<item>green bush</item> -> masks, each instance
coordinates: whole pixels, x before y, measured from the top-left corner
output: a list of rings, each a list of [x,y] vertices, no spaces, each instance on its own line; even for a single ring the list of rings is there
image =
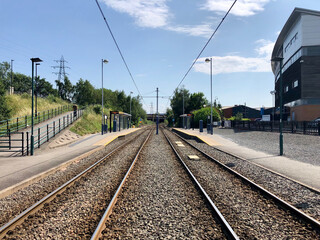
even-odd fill
[[[207,124],[208,116],[212,115],[211,114],[211,109],[210,107],[206,107],[199,110],[197,110],[193,112],[194,116],[195,126],[197,127],[199,125],[199,121],[202,120],[203,120],[204,128]],[[214,107],[213,109],[212,114],[213,117],[213,121],[220,121],[220,116],[218,112]]]

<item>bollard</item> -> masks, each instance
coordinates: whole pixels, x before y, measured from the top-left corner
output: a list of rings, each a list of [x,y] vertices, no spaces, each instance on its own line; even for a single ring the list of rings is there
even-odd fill
[[[199,123],[199,131],[202,132],[203,132],[203,120],[200,120]]]
[[[117,130],[117,121],[115,120],[113,120],[113,132],[116,132]]]

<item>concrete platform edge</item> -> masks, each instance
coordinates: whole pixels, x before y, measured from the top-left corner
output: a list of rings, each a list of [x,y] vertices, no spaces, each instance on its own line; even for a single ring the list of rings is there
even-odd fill
[[[118,135],[111,140],[105,144],[102,145],[92,150],[72,159],[68,160],[68,161],[63,163],[44,172],[40,173],[21,182],[7,188],[0,191],[0,199],[5,197],[21,189],[26,187],[43,178],[51,174],[52,173],[68,166],[75,162],[80,160],[102,149],[113,141],[119,137]]]

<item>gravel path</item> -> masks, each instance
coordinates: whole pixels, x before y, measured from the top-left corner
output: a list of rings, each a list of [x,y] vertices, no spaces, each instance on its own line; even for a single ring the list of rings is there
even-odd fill
[[[264,152],[271,154],[278,155],[279,153],[279,133],[274,132],[252,131],[244,131],[231,129],[227,129],[215,128],[214,133],[222,136],[240,145],[256,150]],[[320,136],[283,133],[284,145],[284,156],[289,158],[319,166],[320,166]]]
[[[103,232],[103,239],[225,239],[220,227],[215,222],[203,199],[202,199],[173,153],[166,141],[163,137],[161,131],[158,135],[153,135],[142,154],[142,158],[138,160],[116,204]]]
[[[285,239],[290,236],[296,239],[319,239],[319,234],[312,230],[305,224],[277,206],[274,202],[264,197],[258,192],[252,189],[241,181],[209,160],[186,144],[185,147],[179,147],[178,150],[184,157],[186,163],[196,177],[220,210],[236,233],[242,239]],[[196,155],[200,157],[200,161],[188,160],[187,155]],[[170,134],[172,141],[179,141],[179,138]]]
[[[55,172],[24,188],[4,198],[0,199],[0,210],[1,214],[0,219],[0,226],[4,225],[8,221],[16,216],[54,190],[84,170],[100,159],[112,150],[117,147],[125,141],[121,140],[115,140],[109,144],[102,150],[95,153],[87,157],[80,160],[74,162],[66,167]],[[126,140],[128,140],[136,138],[138,134],[142,133],[142,131],[138,131],[130,134],[126,136]]]

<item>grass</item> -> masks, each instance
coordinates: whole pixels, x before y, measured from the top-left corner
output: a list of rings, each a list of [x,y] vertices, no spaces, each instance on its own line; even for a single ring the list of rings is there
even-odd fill
[[[7,98],[8,103],[9,107],[11,110],[11,118],[22,117],[22,116],[31,115],[31,95],[27,94],[21,94],[23,95],[16,94],[12,94],[14,95],[8,95]],[[49,110],[66,105],[71,104],[65,101],[64,101],[59,98],[51,96],[47,97],[49,98],[42,98],[38,97],[37,105],[37,111],[40,112]]]
[[[85,111],[81,119],[74,123],[73,126],[69,129],[73,132],[78,134],[82,136],[88,134],[93,134],[101,131],[101,114],[94,111],[94,107],[88,107]]]

